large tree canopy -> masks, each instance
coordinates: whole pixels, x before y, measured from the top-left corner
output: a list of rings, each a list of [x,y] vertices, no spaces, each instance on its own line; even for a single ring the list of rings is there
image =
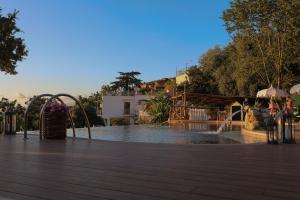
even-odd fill
[[[132,71],[130,72],[118,72],[120,76],[116,77],[117,80],[113,82],[111,82],[111,87],[115,90],[120,90],[124,92],[134,91],[134,87],[138,86],[141,84],[141,80],[136,77],[141,74],[140,72]]]
[[[7,16],[2,15],[2,11],[0,7],[0,71],[2,71],[8,74],[15,74],[17,73],[16,69],[17,63],[18,61],[22,61],[27,55],[28,52],[24,43],[24,39],[23,39],[17,35],[22,31],[17,27],[16,23],[17,17],[18,12],[16,11],[13,12],[6,15]]]
[[[192,67],[188,72],[190,82],[187,89],[192,92],[219,94],[229,96],[255,96],[258,90],[266,88],[272,84],[287,90],[293,85],[300,82],[300,0],[233,0],[228,9],[224,11],[223,16],[227,31],[231,35],[232,41],[226,46],[222,48],[218,46],[210,49],[200,57],[199,63],[196,67]]]
[[[100,97],[100,93],[97,92],[92,94],[88,97],[79,96],[79,100],[83,106],[89,120],[91,126],[99,126],[99,125],[103,126],[104,124],[104,122],[102,118],[98,116],[97,115],[97,108],[99,101]],[[81,110],[79,106],[77,104],[71,109],[73,121],[75,125],[76,128],[81,128],[85,127],[85,120]]]
[[[245,61],[249,63],[254,63],[260,72],[257,71],[258,77],[269,84],[273,83],[280,87],[288,87],[298,80],[299,63],[300,51],[299,45],[300,43],[300,0],[236,0],[230,3],[230,8],[224,11],[223,16],[227,31],[233,38],[233,44],[239,46],[237,57],[239,59],[241,54],[245,54],[245,46],[243,50],[242,45],[246,45],[247,55],[251,49],[252,53],[246,56],[251,57],[251,61],[246,59]],[[250,67],[243,64],[240,67]]]

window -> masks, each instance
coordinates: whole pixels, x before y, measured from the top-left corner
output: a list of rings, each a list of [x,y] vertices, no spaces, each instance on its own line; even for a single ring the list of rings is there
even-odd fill
[[[124,102],[124,115],[130,115],[130,102]]]

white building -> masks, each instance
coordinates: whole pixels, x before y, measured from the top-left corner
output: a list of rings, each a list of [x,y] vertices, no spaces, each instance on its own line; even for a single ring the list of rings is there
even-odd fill
[[[133,124],[135,119],[137,118],[140,112],[140,111],[144,111],[146,104],[146,103],[151,97],[152,96],[144,95],[136,95],[132,96],[103,96],[103,101],[101,107],[101,111],[100,115],[106,120],[108,126],[110,123],[111,118],[121,118],[126,117],[130,118],[130,124]]]
[[[184,69],[186,70],[177,70],[176,73],[176,85],[180,85],[184,83],[189,81],[189,77],[187,72],[189,68]]]

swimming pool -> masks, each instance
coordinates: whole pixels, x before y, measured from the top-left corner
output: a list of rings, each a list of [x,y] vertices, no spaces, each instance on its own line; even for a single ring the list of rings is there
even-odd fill
[[[185,144],[229,144],[252,143],[258,141],[251,141],[247,138],[241,134],[241,125],[233,125],[229,128],[219,134],[216,132],[219,126],[218,124],[210,123],[186,123],[184,124],[180,124],[164,126],[156,125],[144,125],[124,126],[102,127],[92,127],[91,130],[92,135],[92,139],[97,140],[117,141],[130,142],[162,143]],[[80,138],[88,138],[87,129],[76,129],[76,136]],[[68,136],[72,138],[72,131],[68,129]]]

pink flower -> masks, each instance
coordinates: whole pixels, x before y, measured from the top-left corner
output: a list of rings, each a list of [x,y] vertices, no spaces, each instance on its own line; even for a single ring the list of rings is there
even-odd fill
[[[65,112],[68,110],[68,106],[67,108],[66,104],[62,103],[59,103],[55,100],[51,101],[51,102],[48,107],[50,111],[50,112],[54,112],[58,111]]]

